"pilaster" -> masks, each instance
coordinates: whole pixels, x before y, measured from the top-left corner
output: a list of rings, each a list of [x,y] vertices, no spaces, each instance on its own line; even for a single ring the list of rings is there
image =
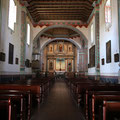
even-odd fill
[[[99,35],[100,37],[99,32],[99,28],[100,30],[99,25],[99,6],[95,4],[95,65],[96,75],[95,79],[98,80],[100,79],[100,46],[99,41],[100,43],[99,39],[100,41]]]
[[[118,25],[119,37],[119,66],[118,77],[118,81],[120,84],[120,0],[118,0]]]

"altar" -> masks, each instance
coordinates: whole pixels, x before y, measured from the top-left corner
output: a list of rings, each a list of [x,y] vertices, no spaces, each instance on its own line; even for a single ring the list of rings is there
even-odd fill
[[[55,71],[56,76],[57,75],[61,75],[65,74],[65,71]]]
[[[63,41],[59,40],[57,41],[51,42],[47,47],[46,45],[46,49],[44,51],[45,55],[46,54],[43,61],[42,67],[44,71],[55,72],[56,72],[56,75],[62,75],[66,72],[71,72],[75,71],[75,66],[78,66],[76,65],[75,64],[76,59],[77,61],[76,57],[76,53],[74,53],[78,51],[76,51],[76,47],[71,43],[67,41]]]
[[[65,76],[65,71],[55,71],[55,74],[56,78],[64,78]]]

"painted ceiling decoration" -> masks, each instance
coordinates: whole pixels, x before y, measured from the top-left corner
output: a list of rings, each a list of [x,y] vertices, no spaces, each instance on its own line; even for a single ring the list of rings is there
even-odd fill
[[[64,25],[71,25],[75,27],[77,26],[81,27],[83,26],[87,27],[88,25],[88,20],[90,19],[90,15],[91,15],[94,8],[93,3],[96,1],[97,5],[98,4],[103,0],[20,0],[21,5],[24,5],[29,13],[29,15],[32,20],[31,20],[35,28],[38,24],[41,27],[45,25],[48,26],[59,24]],[[62,21],[67,21],[66,20],[71,22],[64,22]],[[58,22],[60,20],[63,22]],[[50,21],[52,22],[47,22]],[[52,21],[53,19],[53,23]],[[42,22],[43,21],[45,22]]]
[[[57,27],[59,28],[53,28],[48,30],[41,35],[42,36],[48,37],[51,38],[62,38],[60,37],[65,38],[71,38],[80,36],[80,35],[71,29],[65,28],[61,28]]]

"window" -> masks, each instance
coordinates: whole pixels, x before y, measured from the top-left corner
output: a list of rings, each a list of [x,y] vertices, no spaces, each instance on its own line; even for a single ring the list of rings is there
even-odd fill
[[[27,44],[30,45],[30,26],[31,25],[27,24]]]
[[[112,20],[111,15],[111,0],[107,0],[105,6],[105,23],[107,28],[109,28],[111,25],[111,18]]]
[[[91,26],[91,43],[95,42],[94,41],[94,36],[93,27],[93,23]]]
[[[14,31],[14,23],[16,23],[16,20],[17,8],[15,5],[15,4],[14,0],[9,0],[9,12],[8,25],[9,28]]]

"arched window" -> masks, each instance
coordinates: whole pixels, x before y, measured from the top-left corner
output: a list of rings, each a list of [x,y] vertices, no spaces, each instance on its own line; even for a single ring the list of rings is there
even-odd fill
[[[94,35],[93,28],[93,24],[91,24],[91,44],[93,44],[94,40]]]
[[[9,14],[8,23],[8,27],[12,30],[14,30],[14,23],[16,23],[16,18],[17,12],[17,8],[15,4],[14,0],[9,0]]]
[[[107,28],[109,28],[111,25],[112,18],[111,15],[111,0],[107,0],[105,6],[105,23]]]
[[[31,25],[27,24],[27,44],[30,45],[30,26]]]

